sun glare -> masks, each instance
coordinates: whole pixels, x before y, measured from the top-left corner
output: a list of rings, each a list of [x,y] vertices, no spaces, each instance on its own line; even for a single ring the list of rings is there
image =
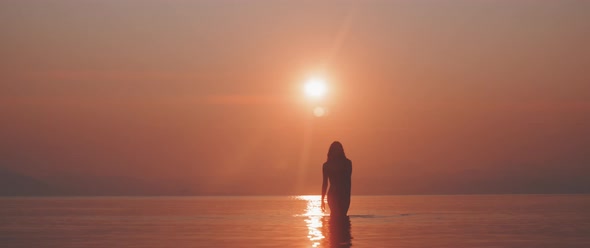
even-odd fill
[[[321,209],[321,197],[318,195],[303,195],[295,197],[298,199],[307,201],[307,207],[304,214],[301,216],[306,216],[305,222],[308,228],[308,238],[312,243],[312,247],[319,247],[321,242],[325,237],[323,234],[321,229],[323,225],[322,222],[322,218],[324,217],[324,213]]]
[[[314,98],[319,98],[323,97],[326,93],[327,92],[327,88],[325,80],[320,78],[311,78],[305,83],[304,88],[304,89],[306,96]]]

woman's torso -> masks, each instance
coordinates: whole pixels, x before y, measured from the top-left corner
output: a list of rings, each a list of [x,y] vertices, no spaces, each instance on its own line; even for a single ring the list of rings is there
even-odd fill
[[[328,177],[330,185],[328,193],[331,194],[343,194],[350,195],[352,165],[350,160],[347,159],[339,161],[329,161],[324,164],[324,170]]]

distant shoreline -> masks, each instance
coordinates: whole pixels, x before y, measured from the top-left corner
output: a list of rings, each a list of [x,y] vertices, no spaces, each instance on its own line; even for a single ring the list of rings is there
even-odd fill
[[[294,197],[304,195],[315,195],[313,194],[302,194],[300,195],[0,195],[0,198],[156,198],[160,197],[165,198],[180,198],[203,197],[250,197],[254,198],[259,197]],[[481,194],[368,194],[354,195],[351,197],[380,197],[378,196],[388,197],[392,196],[399,197],[431,196],[433,197],[440,196],[518,196],[551,195],[561,195],[565,196],[570,195],[590,195],[590,193],[483,193]]]

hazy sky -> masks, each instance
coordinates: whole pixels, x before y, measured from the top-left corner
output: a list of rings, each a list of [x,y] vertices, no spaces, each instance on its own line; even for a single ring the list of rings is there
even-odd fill
[[[535,193],[590,192],[590,1],[433,0],[429,1],[261,1],[106,0],[30,1],[2,0],[0,4],[0,167],[26,174],[61,189],[86,194],[320,194],[321,168],[331,141],[340,140],[353,163],[353,194],[474,193]],[[313,74],[325,77],[329,84],[328,96],[321,104],[329,113],[320,119],[312,115],[313,104],[302,96],[302,83]]]

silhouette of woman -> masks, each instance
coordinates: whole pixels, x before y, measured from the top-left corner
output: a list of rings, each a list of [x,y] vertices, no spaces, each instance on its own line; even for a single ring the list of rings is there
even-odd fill
[[[322,210],[325,210],[325,203],[324,199],[328,185],[328,180],[330,186],[328,192],[328,202],[330,210],[330,217],[346,217],[350,205],[351,187],[352,162],[346,158],[341,142],[335,141],[330,146],[327,157],[327,161],[323,165],[323,178],[322,187],[321,206]]]

